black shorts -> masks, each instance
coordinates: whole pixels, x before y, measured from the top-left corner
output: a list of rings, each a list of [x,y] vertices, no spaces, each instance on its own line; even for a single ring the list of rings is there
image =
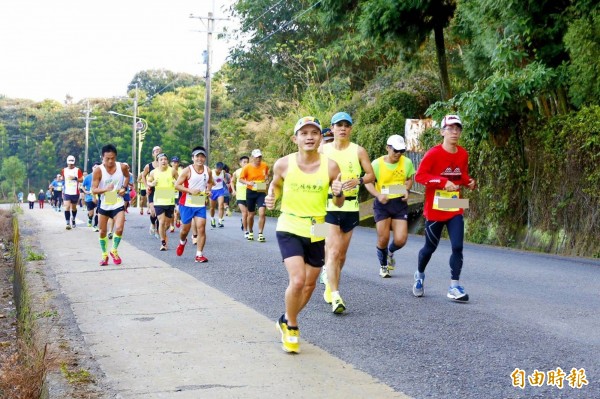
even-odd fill
[[[119,207],[119,208],[112,210],[104,210],[100,208],[97,209],[98,214],[105,216],[112,219],[116,216],[121,212],[124,212],[124,207]]]
[[[339,226],[341,230],[345,233],[352,231],[359,223],[359,212],[357,211],[348,212],[340,211],[327,211],[325,219],[326,222],[335,225]]]
[[[164,213],[167,218],[173,218],[175,206],[173,205],[156,205],[154,206],[156,215],[158,216]]]
[[[77,194],[69,195],[71,194],[63,194],[63,199],[65,202],[68,201],[72,203],[72,204],[76,204],[77,203],[79,199],[79,195]]]
[[[88,211],[94,211],[92,210],[96,209],[97,204],[92,201],[86,201],[85,203]]]
[[[284,260],[290,257],[297,256],[303,257],[305,263],[313,267],[321,268],[324,264],[325,248],[325,240],[315,242],[311,242],[310,238],[298,236],[291,233],[277,231],[276,236],[282,257]]]
[[[238,206],[241,205],[246,206],[247,208],[247,204],[246,200],[237,200],[236,202]]]
[[[408,220],[408,203],[400,198],[389,199],[386,204],[381,204],[376,198],[373,206],[374,216],[374,220],[376,223],[382,220],[388,219],[390,218],[394,220]]]
[[[154,201],[154,190],[149,190],[148,195],[148,203],[153,203]]]
[[[140,195],[142,196],[146,196],[147,192],[146,193],[146,189],[142,189],[141,191],[140,189]]]
[[[247,188],[246,203],[249,212],[255,212],[257,208],[265,207],[264,201],[266,196],[266,192],[259,192],[248,189]]]

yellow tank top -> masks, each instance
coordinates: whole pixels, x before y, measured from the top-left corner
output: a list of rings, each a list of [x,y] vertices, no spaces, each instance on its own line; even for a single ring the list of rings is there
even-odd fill
[[[236,200],[246,200],[246,196],[247,188],[245,184],[240,183],[239,179],[241,174],[242,168],[240,168],[234,172],[236,180],[236,188],[235,186],[236,192]]]
[[[327,200],[329,185],[328,158],[324,155],[320,155],[320,167],[315,173],[308,174],[299,169],[296,159],[296,153],[288,155],[288,168],[286,177],[283,184],[283,195],[281,205],[281,213],[278,219],[276,230],[291,233],[303,237],[311,238],[311,225],[318,223],[324,223],[324,218],[326,214],[325,205]],[[312,237],[313,241],[322,241],[325,237]]]
[[[157,183],[155,187],[154,201],[154,205],[165,206],[174,205],[174,184],[175,182],[172,175],[172,170],[170,166],[166,171],[161,171],[158,169],[154,169],[153,173],[154,179]]]
[[[323,152],[327,157],[332,159],[337,162],[342,175],[340,180],[344,181],[361,177],[362,169],[358,155],[358,144],[352,143],[345,149],[340,151],[335,148],[333,143],[329,143],[323,146]],[[359,188],[358,186],[351,190],[343,191],[346,199],[341,209],[334,205],[330,198],[327,202],[327,211],[359,212],[358,194]]]
[[[401,156],[397,164],[395,169],[390,169],[384,160],[384,156],[378,158],[378,176],[376,181],[375,186],[378,192],[382,192],[381,191],[382,186],[399,185],[404,185],[405,181],[406,181],[405,162],[404,156]],[[402,197],[402,195],[398,194],[389,194],[386,196],[390,199]]]

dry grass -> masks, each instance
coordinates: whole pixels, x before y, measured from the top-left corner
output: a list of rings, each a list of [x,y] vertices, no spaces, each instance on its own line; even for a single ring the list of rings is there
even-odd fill
[[[5,363],[0,367],[0,398],[5,399],[39,399],[42,392],[42,384],[45,379],[45,375],[52,361],[46,354],[46,348],[42,351],[38,351],[34,346],[30,346],[19,343],[18,348],[18,352],[9,357]]]

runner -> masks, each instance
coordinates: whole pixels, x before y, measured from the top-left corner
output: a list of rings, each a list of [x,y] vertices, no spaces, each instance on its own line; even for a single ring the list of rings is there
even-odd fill
[[[268,182],[269,167],[262,159],[262,154],[260,149],[254,149],[251,154],[252,158],[251,162],[246,165],[242,170],[239,177],[239,181],[246,185],[246,201],[248,212],[247,224],[248,226],[248,233],[247,240],[251,241],[254,240],[253,228],[254,226],[254,219],[256,212],[256,208],[258,208],[259,215],[258,228],[259,226],[258,242],[266,242],[263,232],[266,220],[264,199],[266,195],[266,189]]]
[[[477,182],[468,175],[468,152],[458,144],[459,139],[462,132],[462,123],[458,115],[446,115],[442,120],[441,125],[442,143],[430,149],[425,155],[418,168],[414,180],[426,186],[424,207],[425,225],[425,244],[418,254],[418,269],[415,273],[415,282],[413,286],[413,294],[417,297],[423,297],[424,290],[425,269],[432,255],[437,248],[444,226],[446,226],[451,243],[452,251],[449,262],[451,271],[451,279],[447,297],[453,300],[466,303],[470,298],[459,282],[463,264],[464,212],[462,208],[442,208],[438,206],[439,199],[461,198],[461,186],[474,190]]]
[[[211,227],[215,228],[217,225],[215,218],[215,208],[218,208],[218,215],[219,219],[218,224],[219,229],[224,227],[223,221],[224,215],[224,198],[226,189],[225,186],[225,174],[223,162],[217,162],[216,169],[212,169],[212,177],[214,184],[211,189],[210,196],[210,205]]]
[[[108,254],[107,223],[111,218],[116,229],[110,254],[115,265],[120,265],[122,260],[117,251],[119,245],[123,234],[125,218],[123,196],[126,191],[129,179],[128,164],[116,162],[117,152],[116,146],[109,144],[102,147],[102,164],[93,171],[92,190],[92,194],[96,195],[100,195],[98,212],[99,216],[100,237],[99,238],[102,255],[100,266],[104,266],[108,265]]]
[[[338,314],[344,312],[346,306],[339,293],[340,274],[345,262],[347,250],[352,237],[353,229],[359,224],[359,208],[358,193],[360,184],[374,182],[374,175],[368,155],[364,148],[350,141],[353,120],[350,115],[344,112],[339,112],[332,116],[331,124],[334,135],[334,141],[323,146],[323,153],[331,159],[337,162],[342,172],[342,177],[345,199],[345,203],[340,209],[329,201],[328,203],[326,221],[329,225],[329,231],[326,241],[327,252],[326,263],[326,280],[324,296],[325,301],[332,304],[332,312]],[[365,172],[364,176],[360,177],[363,170]]]
[[[212,174],[209,168],[205,165],[206,159],[206,150],[201,146],[197,146],[192,151],[192,158],[193,164],[183,170],[179,176],[176,183],[175,188],[183,193],[180,199],[180,211],[182,226],[180,233],[180,241],[176,251],[177,256],[182,256],[187,241],[187,237],[193,220],[195,224],[197,238],[195,262],[202,263],[209,261],[203,254],[206,237],[205,229],[206,225],[206,198],[209,193],[213,185]]]
[[[79,186],[83,179],[83,172],[77,167],[75,167],[75,157],[70,154],[67,158],[67,167],[61,170],[61,174],[64,179],[64,188],[63,195],[65,211],[64,210],[66,225],[66,229],[69,230],[76,227],[77,203],[79,199]]]
[[[157,160],[159,164],[158,168],[151,171],[146,179],[148,187],[152,187],[154,194],[154,207],[156,214],[159,219],[159,233],[161,241],[160,251],[167,251],[167,237],[166,233],[171,224],[172,219],[174,215],[174,204],[175,200],[174,196],[175,184],[174,184],[177,179],[177,169],[170,167],[168,157],[163,153],[157,155]]]
[[[175,231],[175,227],[179,228],[181,225],[181,221],[179,213],[179,200],[182,193],[176,190],[174,192],[174,215],[173,219],[171,223],[170,231],[171,233]],[[177,175],[179,175],[183,169],[180,165],[180,161],[179,157],[175,156],[171,158],[171,167],[177,171]]]
[[[231,177],[229,166],[225,164],[223,168],[224,172],[225,172],[224,177],[224,186],[225,190],[224,195],[224,209],[225,215],[229,217],[231,216],[230,203],[232,187],[231,188],[231,183],[232,175]]]
[[[242,156],[239,160],[240,168],[235,171],[232,177],[232,181],[231,185],[232,189],[232,194],[236,196],[236,201],[241,213],[241,228],[244,233],[244,238],[248,239],[248,233],[249,235],[247,224],[248,212],[246,204],[246,186],[239,181],[239,177],[244,166],[248,164],[249,160],[249,156]]]
[[[158,219],[157,219],[153,204],[154,200],[154,193],[152,188],[148,187],[147,180],[147,175],[154,169],[158,167],[158,163],[156,160],[156,156],[162,152],[161,146],[155,146],[152,150],[152,155],[153,161],[145,165],[142,175],[142,179],[143,183],[147,188],[147,195],[148,209],[150,213],[150,219],[151,223],[149,231],[150,235],[154,236],[158,238]]]
[[[268,209],[274,209],[277,197],[282,197],[281,210],[276,229],[276,235],[283,261],[288,273],[289,282],[285,292],[285,312],[276,323],[282,338],[282,347],[285,352],[300,353],[298,315],[309,301],[324,261],[324,232],[318,231],[325,226],[326,204],[330,186],[334,197],[331,202],[340,208],[344,202],[340,170],[336,162],[317,152],[321,138],[320,122],[313,117],[303,117],[296,123],[292,139],[298,148],[297,152],[277,160],[274,166],[274,175],[265,202]]]
[[[138,185],[138,205],[140,210],[139,211],[140,215],[144,215],[144,207],[146,206],[147,198],[146,199],[147,194],[146,187],[143,181],[143,176],[144,175],[140,174],[137,179]]]
[[[129,179],[126,192],[123,197],[124,201],[124,209],[125,213],[128,213],[128,208],[129,210],[130,203],[133,198],[131,196],[131,192],[134,187],[134,178],[133,174],[130,169],[129,165],[127,165],[129,173]]]
[[[63,194],[64,181],[61,174],[57,174],[55,179],[51,183],[49,187],[52,191],[53,207],[57,212],[61,212],[61,206],[63,201],[62,192]]]
[[[376,180],[375,184],[369,182],[364,186],[375,198],[373,205],[374,219],[376,223],[377,237],[376,253],[380,263],[379,275],[383,278],[391,277],[390,271],[395,269],[394,253],[405,245],[408,235],[408,201],[409,191],[413,183],[412,179],[415,172],[412,161],[404,155],[406,147],[403,137],[399,135],[391,135],[387,141],[387,154],[373,161],[372,165]],[[393,230],[393,239],[389,244],[390,230]]]
[[[93,221],[97,205],[97,201],[96,196],[92,194],[92,189],[93,173],[100,163],[95,163],[92,167],[92,173],[85,176],[81,185],[84,195],[85,193],[84,201],[86,205],[88,218],[87,226],[97,228],[97,216],[95,222]]]

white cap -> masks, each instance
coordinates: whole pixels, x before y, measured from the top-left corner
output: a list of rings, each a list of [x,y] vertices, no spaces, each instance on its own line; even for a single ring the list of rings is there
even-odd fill
[[[260,149],[255,149],[251,152],[251,156],[256,158],[257,157],[262,157],[262,153],[261,153]]]
[[[389,145],[395,150],[406,150],[406,147],[405,142],[403,137],[399,135],[393,135],[389,137],[387,141],[387,145]]]
[[[443,129],[447,126],[455,124],[458,124],[462,129],[462,123],[458,115],[449,114],[451,115],[447,115],[442,119],[441,124],[441,128]]]
[[[67,164],[75,164],[75,157],[71,155],[70,154],[67,158]]]

